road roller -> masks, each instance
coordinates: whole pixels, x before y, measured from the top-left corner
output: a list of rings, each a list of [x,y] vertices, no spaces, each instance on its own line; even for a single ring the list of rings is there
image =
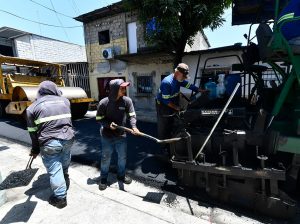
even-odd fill
[[[0,117],[1,117],[7,114],[24,115],[27,107],[36,99],[38,91],[38,87],[40,83],[46,80],[50,80],[56,83],[63,96],[67,98],[70,101],[71,105],[72,118],[78,119],[83,117],[86,113],[90,102],[94,101],[94,99],[88,97],[85,91],[79,87],[66,87],[62,75],[62,65],[60,64],[24,59],[0,55]]]

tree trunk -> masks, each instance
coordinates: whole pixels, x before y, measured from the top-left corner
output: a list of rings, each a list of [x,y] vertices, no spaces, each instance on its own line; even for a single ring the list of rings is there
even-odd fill
[[[178,43],[179,44],[175,47],[175,51],[176,53],[173,63],[175,69],[177,65],[182,62],[182,57],[183,59],[185,47],[187,42],[187,38],[186,37],[182,37]]]

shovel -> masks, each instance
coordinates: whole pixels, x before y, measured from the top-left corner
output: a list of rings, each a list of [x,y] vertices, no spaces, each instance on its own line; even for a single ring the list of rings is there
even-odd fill
[[[147,134],[140,132],[139,131],[138,135],[153,140],[158,143],[163,144],[168,143],[172,143],[180,140],[183,138],[177,137],[179,138],[174,138],[161,140]],[[114,127],[121,130],[131,133],[132,133],[132,130],[126,127],[115,125],[112,126]]]
[[[13,188],[17,187],[26,186],[30,183],[36,173],[38,169],[38,168],[31,169],[31,165],[34,159],[32,155],[29,160],[25,169],[26,170],[17,171],[13,172],[6,177],[4,181],[0,184],[0,190],[10,189]]]

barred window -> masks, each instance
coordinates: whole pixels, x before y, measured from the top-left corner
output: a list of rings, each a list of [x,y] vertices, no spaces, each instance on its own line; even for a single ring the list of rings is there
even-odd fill
[[[140,94],[152,94],[153,86],[153,81],[152,76],[137,76],[137,93]]]

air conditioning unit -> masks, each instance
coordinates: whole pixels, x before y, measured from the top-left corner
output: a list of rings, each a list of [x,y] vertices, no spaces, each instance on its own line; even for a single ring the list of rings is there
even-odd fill
[[[107,48],[102,50],[102,55],[104,59],[109,59],[113,58],[114,55],[113,48]]]

